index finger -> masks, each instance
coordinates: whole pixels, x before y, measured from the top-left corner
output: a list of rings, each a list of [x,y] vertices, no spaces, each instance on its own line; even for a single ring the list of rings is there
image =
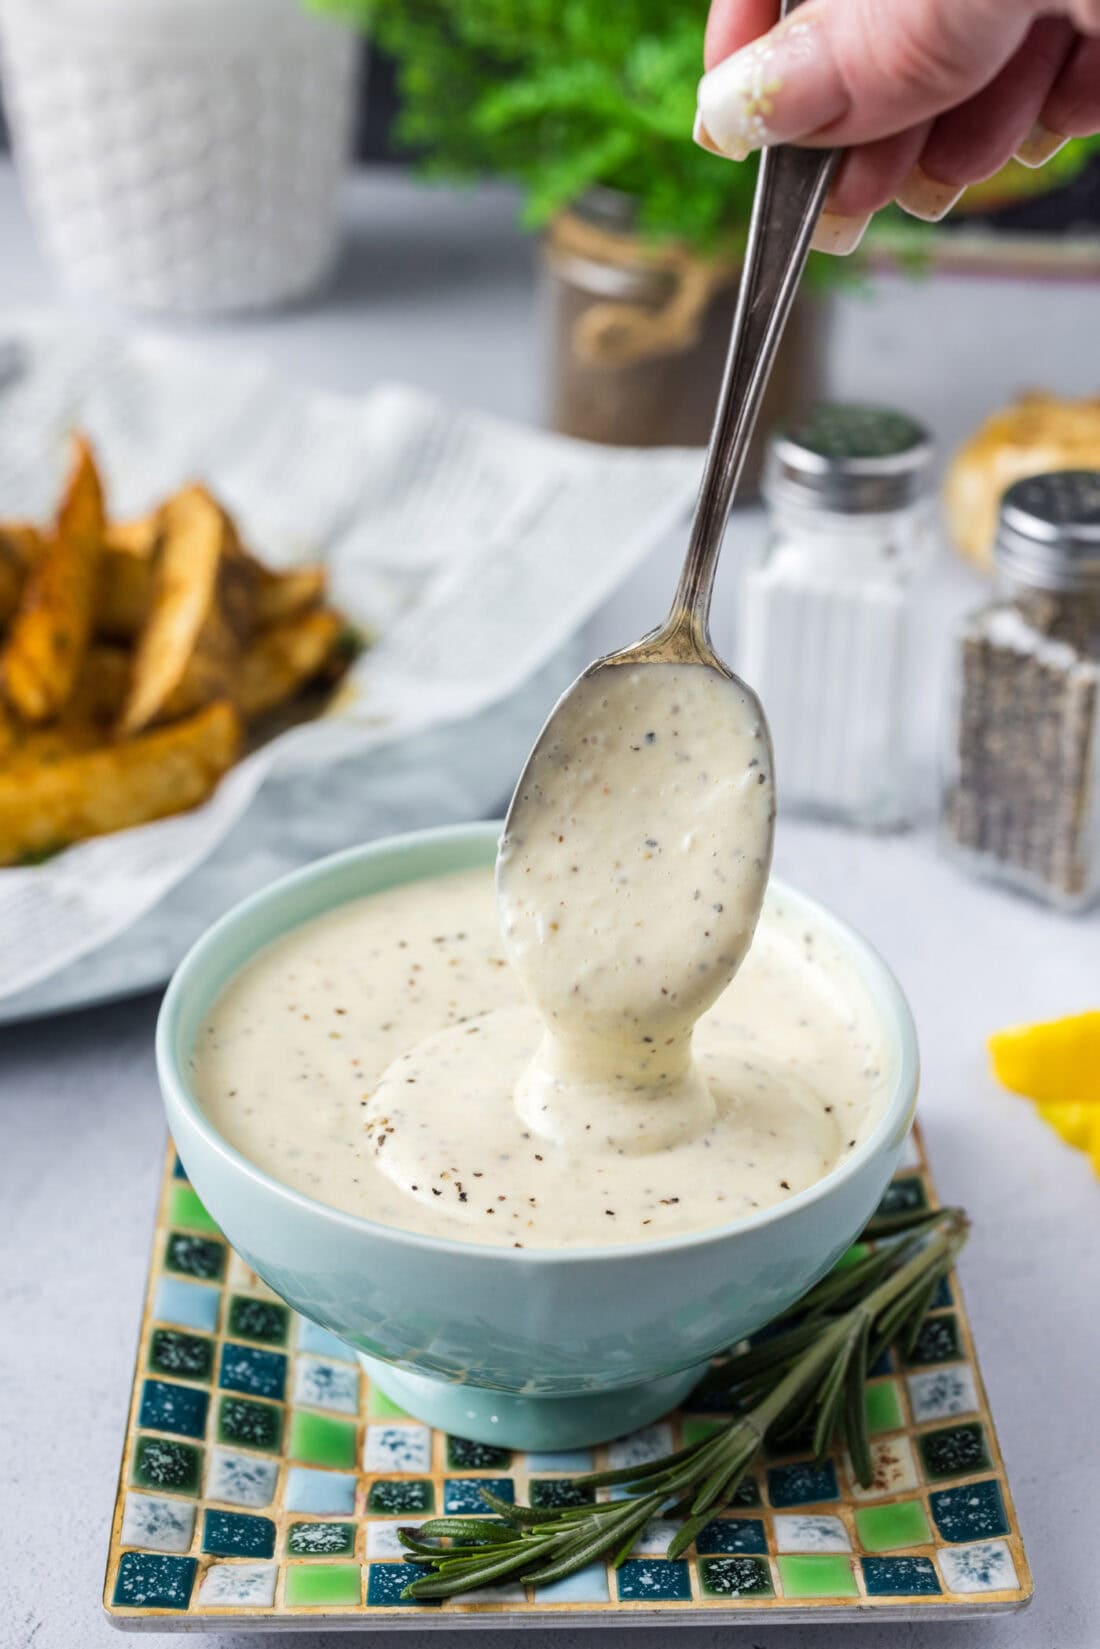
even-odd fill
[[[704,52],[704,66],[708,70],[728,56],[766,33],[777,21],[779,14],[779,0],[712,0],[705,33]]]

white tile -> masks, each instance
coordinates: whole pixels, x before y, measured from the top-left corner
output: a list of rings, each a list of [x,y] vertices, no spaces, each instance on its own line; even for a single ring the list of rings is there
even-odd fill
[[[922,1167],[920,1152],[912,1130],[909,1131],[904,1142],[898,1164],[898,1169],[913,1170],[918,1170]]]
[[[293,1465],[288,1469],[283,1503],[287,1510],[334,1515],[348,1515],[354,1511],[357,1479],[355,1475]]]
[[[914,1419],[917,1423],[948,1418],[971,1413],[980,1408],[973,1372],[968,1364],[959,1364],[936,1368],[907,1376],[907,1382]]]
[[[604,1563],[593,1563],[567,1577],[536,1589],[535,1599],[538,1604],[587,1603],[604,1603],[608,1601],[608,1588],[607,1571]]]
[[[671,1541],[678,1532],[681,1525],[677,1522],[654,1517],[642,1530],[635,1544],[632,1555],[657,1555],[664,1556]]]
[[[849,1455],[845,1454],[845,1467],[850,1485],[851,1497],[857,1500],[868,1500],[880,1498],[914,1488],[918,1485],[919,1478],[911,1444],[905,1436],[894,1435],[872,1441],[870,1448],[872,1463],[872,1483],[865,1489],[856,1480]]]
[[[254,1508],[267,1507],[274,1497],[277,1474],[277,1464],[252,1455],[236,1454],[223,1448],[214,1448],[207,1476],[206,1495],[208,1499]]]
[[[301,1404],[353,1414],[357,1414],[359,1406],[359,1373],[357,1365],[324,1361],[316,1357],[298,1356],[293,1401]]]
[[[838,1517],[826,1515],[798,1514],[775,1514],[773,1521],[777,1551],[787,1553],[820,1552],[845,1552],[851,1550],[851,1543],[843,1521]]]
[[[195,1504],[177,1499],[162,1498],[131,1492],[126,1497],[124,1514],[120,1535],[121,1544],[141,1547],[150,1550],[179,1553],[188,1551],[191,1543],[196,1513]]]
[[[417,1424],[379,1424],[367,1425],[364,1452],[364,1466],[366,1470],[382,1472],[427,1472],[431,1466],[431,1434],[428,1427]]]
[[[418,1529],[424,1520],[401,1518],[390,1522],[368,1522],[367,1527],[367,1559],[387,1560],[394,1559],[410,1561],[409,1553],[400,1540],[398,1533],[400,1528]]]
[[[540,1476],[546,1474],[559,1474],[579,1475],[590,1472],[594,1469],[592,1450],[579,1449],[571,1451],[543,1452],[531,1452],[526,1455],[526,1465],[529,1476]]]
[[[941,1548],[937,1554],[944,1580],[949,1589],[958,1593],[972,1593],[1017,1589],[1019,1581],[1010,1549],[1005,1541],[992,1541],[970,1546]]]
[[[200,1586],[197,1601],[200,1606],[219,1606],[258,1607],[271,1606],[274,1600],[277,1571],[276,1564],[216,1563],[207,1569]]]
[[[355,1350],[329,1331],[305,1318],[295,1313],[297,1325],[297,1346],[301,1352],[316,1353],[326,1360],[330,1359],[355,1361]]]
[[[608,1446],[608,1469],[618,1470],[627,1467],[645,1465],[672,1451],[673,1447],[671,1427],[664,1422],[642,1429],[617,1440]]]
[[[517,1605],[524,1605],[526,1601],[526,1590],[520,1583],[516,1582],[492,1587],[486,1587],[477,1589],[464,1594],[459,1594],[445,1603],[444,1608],[456,1605],[495,1603]]]

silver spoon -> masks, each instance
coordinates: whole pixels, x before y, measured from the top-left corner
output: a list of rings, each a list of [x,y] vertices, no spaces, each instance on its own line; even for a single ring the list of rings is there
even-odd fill
[[[751,944],[767,888],[775,815],[772,751],[762,706],[714,652],[708,622],[713,583],[731,502],[768,377],[836,164],[836,154],[777,147],[762,155],[729,353],[684,565],[667,621],[646,637],[591,664],[557,703],[528,758],[510,805],[497,859],[496,888],[502,938],[511,963],[545,1027],[540,1050],[516,1093],[520,1113],[533,1132],[586,1149],[598,1132],[622,1151],[659,1149],[705,1132],[715,1117],[715,1099],[691,1054],[693,1025],[729,984]]]
[[[505,841],[515,830],[517,811],[532,788],[531,779],[547,743],[557,743],[556,725],[573,696],[601,673],[629,664],[697,664],[719,672],[750,695],[764,729],[767,723],[758,701],[716,653],[709,634],[709,616],[714,580],[728,516],[764,391],[807,258],[811,240],[838,162],[840,152],[777,146],[762,152],[730,345],[686,555],[669,615],[663,624],[639,640],[592,663],[558,702],[533,747],[515,790],[505,825]],[[802,0],[789,0],[782,12],[787,16]]]

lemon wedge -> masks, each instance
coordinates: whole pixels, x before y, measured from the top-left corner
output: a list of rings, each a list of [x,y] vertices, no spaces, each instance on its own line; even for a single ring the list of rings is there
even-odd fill
[[[990,1036],[988,1044],[994,1075],[1005,1088],[1043,1104],[1100,1105],[1100,1009],[1047,1022],[1009,1028]]]
[[[1006,1088],[1034,1101],[1039,1115],[1069,1145],[1086,1153],[1096,1174],[1100,1178],[1100,1011],[1093,1011],[1057,1020],[1012,1028],[990,1035],[988,1046],[994,1076]]]

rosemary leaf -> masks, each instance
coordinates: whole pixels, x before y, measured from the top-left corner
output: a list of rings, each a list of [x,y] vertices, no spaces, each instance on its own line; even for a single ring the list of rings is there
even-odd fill
[[[543,1584],[566,1577],[601,1556],[619,1566],[629,1555],[646,1523],[660,1512],[681,1523],[667,1551],[674,1558],[688,1549],[717,1506],[729,1499],[756,1459],[765,1437],[784,1435],[813,1421],[813,1452],[823,1456],[837,1431],[844,1434],[856,1476],[867,1485],[873,1468],[864,1401],[868,1369],[889,1342],[912,1343],[938,1286],[967,1238],[968,1223],[962,1210],[950,1208],[872,1220],[866,1235],[888,1233],[871,1254],[822,1280],[775,1325],[768,1337],[735,1353],[708,1373],[698,1390],[723,1393],[735,1417],[707,1439],[646,1464],[589,1474],[574,1479],[582,1488],[627,1485],[623,1499],[566,1508],[516,1507],[483,1488],[482,1500],[499,1518],[439,1517],[398,1533],[405,1548],[431,1571],[407,1586],[401,1596],[415,1600],[455,1596],[514,1574],[525,1583]]]

